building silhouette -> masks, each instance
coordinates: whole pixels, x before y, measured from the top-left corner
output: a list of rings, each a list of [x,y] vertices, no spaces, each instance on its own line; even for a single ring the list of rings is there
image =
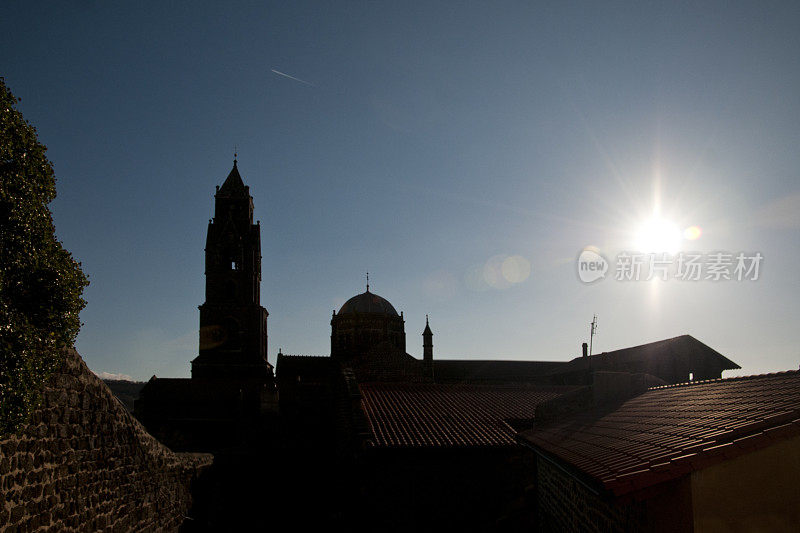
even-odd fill
[[[199,355],[191,361],[191,378],[151,378],[143,388],[134,407],[135,414],[153,435],[176,450],[215,451],[241,443],[254,427],[263,424],[263,418],[276,410],[277,402],[273,368],[267,358],[267,311],[260,303],[261,268],[260,223],[253,223],[254,204],[248,188],[243,182],[234,159],[233,168],[214,196],[214,217],[208,223],[205,253],[205,302],[200,306]]]
[[[234,159],[234,166],[222,186],[216,190],[214,218],[209,221],[205,251],[206,300],[200,307],[200,331],[199,354],[191,363],[193,378],[226,377],[241,379],[266,379],[272,376],[272,368],[267,359],[267,310],[260,305],[261,265],[260,236],[260,223],[253,224],[253,200],[242,180]]]
[[[602,388],[604,397],[621,399],[650,388],[696,379],[720,379],[723,370],[739,368],[735,363],[689,335],[636,347],[565,361],[516,361],[434,358],[432,329],[427,315],[422,333],[422,360],[408,354],[404,314],[369,288],[349,299],[331,318],[331,354],[313,356],[278,353],[274,370],[267,357],[267,312],[260,302],[261,260],[259,223],[253,224],[253,200],[234,162],[233,168],[215,195],[215,217],[209,222],[205,253],[207,298],[200,308],[200,347],[189,379],[152,379],[143,387],[134,412],[154,436],[177,451],[213,451],[218,467],[206,501],[201,497],[196,523],[233,519],[225,505],[239,507],[238,527],[267,527],[266,518],[249,513],[266,495],[280,503],[274,507],[301,525],[326,524],[338,521],[355,529],[397,531],[438,528],[480,531],[512,515],[508,505],[536,481],[535,452],[518,443],[519,433],[534,430],[538,420],[557,419],[565,412],[593,409],[594,393]],[[597,383],[599,373],[614,376]],[[303,502],[292,497],[303,493]]]

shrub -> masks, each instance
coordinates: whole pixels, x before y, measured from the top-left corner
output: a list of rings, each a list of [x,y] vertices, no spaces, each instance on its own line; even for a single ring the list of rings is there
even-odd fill
[[[15,431],[26,421],[29,414],[38,404],[41,388],[62,361],[63,349],[73,344],[80,327],[79,311],[86,305],[80,294],[89,282],[79,266],[57,240],[51,213],[47,205],[56,197],[55,179],[52,165],[45,155],[46,147],[38,142],[36,129],[26,121],[16,107],[18,101],[0,78],[0,436]]]

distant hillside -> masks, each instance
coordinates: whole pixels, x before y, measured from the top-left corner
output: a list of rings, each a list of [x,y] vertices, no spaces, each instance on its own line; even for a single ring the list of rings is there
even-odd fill
[[[138,399],[141,390],[147,382],[136,382],[124,380],[103,380],[116,397],[120,400],[129,411],[132,412],[134,405],[134,400]]]

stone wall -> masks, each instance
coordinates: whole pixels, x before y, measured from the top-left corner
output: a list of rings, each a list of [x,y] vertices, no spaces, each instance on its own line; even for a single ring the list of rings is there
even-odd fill
[[[32,413],[28,424],[18,434],[0,439],[0,532],[23,532],[50,528],[60,531],[174,531],[181,525],[191,504],[191,483],[213,458],[207,454],[175,454],[156,440],[133,418],[102,381],[92,373],[74,350],[67,350],[63,368],[53,376],[44,390],[41,406]]]
[[[603,494],[597,494],[547,460],[537,457],[537,509],[539,530],[547,532],[553,531],[612,532],[643,531],[646,527],[646,512],[644,504],[637,502],[622,504],[611,500]]]

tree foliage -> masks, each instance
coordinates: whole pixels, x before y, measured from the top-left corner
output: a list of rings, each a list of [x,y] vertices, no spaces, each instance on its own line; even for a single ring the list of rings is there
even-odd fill
[[[36,129],[26,121],[16,108],[17,100],[0,77],[0,436],[15,431],[26,421],[30,411],[38,404],[41,387],[62,362],[63,348],[73,345],[80,327],[79,312],[86,304],[80,295],[88,282],[79,265],[57,240],[49,204],[56,196],[55,178],[52,165],[45,155],[46,147],[38,142]]]

